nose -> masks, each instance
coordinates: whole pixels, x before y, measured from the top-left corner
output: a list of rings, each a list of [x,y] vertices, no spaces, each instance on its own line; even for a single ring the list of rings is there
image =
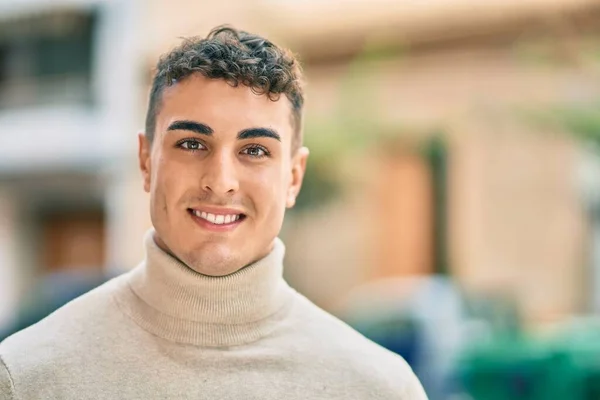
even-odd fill
[[[239,188],[239,183],[235,166],[235,161],[230,158],[227,154],[220,154],[214,153],[206,159],[206,162],[203,166],[203,171],[201,183],[202,187],[205,191],[211,192],[217,195],[230,195],[236,193]]]

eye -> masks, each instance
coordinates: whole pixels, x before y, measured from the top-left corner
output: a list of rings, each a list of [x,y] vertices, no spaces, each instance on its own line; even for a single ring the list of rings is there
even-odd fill
[[[186,139],[177,143],[177,147],[182,148],[186,150],[193,151],[201,150],[204,149],[204,145],[200,142],[196,140],[190,139]]]
[[[242,150],[242,153],[247,155],[253,158],[261,158],[269,156],[270,154],[266,149],[260,146],[251,146],[246,148]]]

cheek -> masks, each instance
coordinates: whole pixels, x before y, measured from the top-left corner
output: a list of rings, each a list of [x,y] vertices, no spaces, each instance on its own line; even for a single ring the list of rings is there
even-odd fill
[[[274,168],[257,175],[252,181],[252,188],[249,193],[255,193],[254,200],[258,209],[262,209],[271,216],[279,215],[285,207],[285,197],[287,192],[288,178],[282,169],[278,168]]]
[[[186,170],[180,166],[177,166],[177,163],[162,156],[157,159],[157,163],[153,169],[152,190],[152,194],[156,197],[157,202],[162,202],[164,207],[177,201],[185,190],[186,175],[181,172]]]
[[[152,192],[156,194],[162,192],[164,188],[163,187],[169,182],[165,179],[169,176],[167,169],[168,169],[168,164],[164,162],[164,158],[161,156],[152,160],[156,162],[154,162],[152,168],[152,178],[151,180]]]
[[[164,167],[160,157],[158,159],[153,157],[153,163],[151,172],[150,191],[151,211],[153,219],[162,218],[161,215],[166,214],[166,200],[165,195],[168,191],[164,189],[164,184],[163,180],[165,175],[163,169]],[[154,221],[155,224],[158,221]]]

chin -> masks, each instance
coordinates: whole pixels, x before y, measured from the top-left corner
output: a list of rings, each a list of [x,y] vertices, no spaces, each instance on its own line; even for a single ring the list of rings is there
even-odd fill
[[[228,246],[213,244],[208,244],[190,254],[184,262],[195,271],[204,275],[213,276],[223,276],[231,274],[237,271],[243,267],[244,263],[240,261],[240,258],[235,255]]]

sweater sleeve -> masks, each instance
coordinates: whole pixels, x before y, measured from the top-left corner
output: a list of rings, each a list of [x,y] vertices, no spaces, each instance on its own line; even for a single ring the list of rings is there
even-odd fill
[[[8,369],[1,356],[0,357],[0,400],[12,400],[16,399],[14,392],[14,384],[12,378]]]

